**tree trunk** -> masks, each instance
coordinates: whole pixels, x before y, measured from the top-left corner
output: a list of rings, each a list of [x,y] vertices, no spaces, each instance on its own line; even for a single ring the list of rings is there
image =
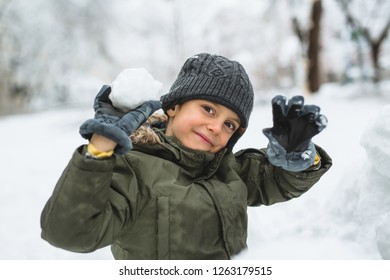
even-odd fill
[[[379,56],[380,44],[372,43],[371,44],[371,52],[372,62],[374,73],[373,82],[376,83],[380,81],[380,73]]]
[[[308,57],[307,66],[307,81],[309,92],[314,93],[318,91],[321,83],[320,78],[320,62],[319,58],[320,46],[320,24],[322,12],[322,5],[321,0],[314,0],[312,7],[311,20],[311,24],[309,32],[309,41],[307,57]]]
[[[381,46],[383,42],[386,38],[388,34],[390,27],[390,20],[388,20],[388,21],[377,40],[375,40],[371,37],[369,32],[367,30],[365,34],[367,36],[366,37],[369,42],[370,46],[372,63],[374,70],[374,75],[373,80],[375,83],[380,81],[381,79],[381,75],[380,70],[381,72],[379,58]]]

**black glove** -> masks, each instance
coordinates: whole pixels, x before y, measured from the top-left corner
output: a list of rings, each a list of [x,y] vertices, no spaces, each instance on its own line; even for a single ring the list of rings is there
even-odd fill
[[[118,110],[113,106],[109,98],[109,95],[111,91],[111,87],[107,85],[104,85],[95,98],[94,103],[95,117],[84,122],[80,127],[79,131],[82,137],[89,140],[94,133],[107,137],[117,143],[115,150],[115,153],[120,154],[124,154],[132,149],[132,144],[129,135],[137,129],[157,110],[161,108],[161,102],[156,100],[147,101],[135,109],[125,113]]]
[[[320,114],[320,107],[313,105],[304,105],[304,98],[301,96],[293,96],[286,105],[286,98],[283,96],[277,96],[272,99],[273,115],[273,127],[264,129],[263,132],[270,141],[267,150],[267,156],[272,165],[283,167],[283,169],[291,171],[301,171],[306,169],[312,165],[314,161],[316,151],[314,145],[311,140],[311,138],[321,132],[327,125],[327,120],[325,116]]]

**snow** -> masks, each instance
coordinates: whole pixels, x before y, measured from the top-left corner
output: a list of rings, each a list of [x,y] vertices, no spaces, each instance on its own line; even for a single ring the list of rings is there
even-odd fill
[[[329,122],[327,128],[312,140],[323,147],[333,158],[334,164],[328,173],[307,193],[295,200],[267,207],[249,208],[249,225],[248,250],[235,258],[242,259],[390,259],[390,189],[388,168],[389,164],[390,125],[389,86],[381,88],[382,95],[362,94],[364,87],[370,93],[372,89],[357,85],[343,86],[329,84],[323,86],[318,95],[305,97],[306,104],[318,104]],[[86,142],[78,135],[78,127],[84,120],[93,116],[92,108],[68,108],[0,118],[2,157],[0,164],[2,186],[0,190],[0,259],[112,259],[109,247],[87,254],[74,253],[53,247],[40,238],[40,214],[57,181],[75,148]],[[235,150],[247,147],[265,147],[268,141],[261,131],[272,124],[270,96],[258,96],[248,130],[236,145]]]
[[[2,41],[2,62],[5,74],[11,71],[17,84],[25,84],[36,92],[31,101],[34,108],[47,108],[40,113],[0,117],[0,142],[2,146],[0,202],[0,259],[32,260],[39,259],[113,259],[108,247],[89,254],[78,254],[55,248],[40,238],[40,214],[57,181],[75,148],[86,142],[77,134],[80,124],[93,116],[92,102],[102,83],[107,84],[123,69],[129,67],[145,67],[168,86],[187,57],[203,51],[225,55],[241,62],[247,70],[259,94],[248,131],[236,145],[236,150],[248,147],[266,147],[267,141],[261,130],[272,125],[270,99],[281,91],[274,88],[304,87],[305,63],[300,57],[302,47],[291,29],[291,16],[296,15],[302,27],[308,27],[311,0],[287,1],[227,0],[171,1],[110,1],[109,5],[94,1],[39,1],[2,1]],[[336,80],[356,83],[347,85],[325,84],[317,96],[305,96],[306,102],[319,105],[329,121],[328,127],[313,139],[333,157],[334,166],[311,190],[300,198],[273,206],[248,209],[249,217],[248,250],[236,258],[243,259],[390,259],[390,185],[389,180],[390,126],[389,113],[390,79],[376,86],[357,82],[372,75],[369,50],[362,37],[354,38],[337,1],[322,1],[324,8],[322,24],[322,72]],[[355,0],[350,2],[351,13],[367,28],[375,40],[388,21],[390,1],[375,1]],[[381,48],[380,61],[388,79],[390,40],[386,39]],[[57,109],[52,107],[65,102],[81,107]],[[294,77],[280,72],[293,67]],[[285,95],[301,94],[300,90],[290,89]]]
[[[112,90],[109,97],[115,107],[125,112],[136,108],[140,105],[146,100],[159,100],[160,94],[162,87],[162,83],[154,79],[152,75],[144,68],[129,68],[123,70],[114,80],[111,85]]]

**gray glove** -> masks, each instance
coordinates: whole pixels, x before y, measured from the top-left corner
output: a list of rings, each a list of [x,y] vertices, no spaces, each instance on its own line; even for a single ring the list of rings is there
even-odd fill
[[[263,132],[269,140],[269,144],[267,150],[267,157],[271,164],[281,167],[286,170],[295,172],[305,170],[313,164],[316,153],[314,145],[311,140],[313,136],[321,132],[327,125],[327,120],[325,116],[320,114],[320,107],[313,105],[304,105],[304,98],[301,96],[293,96],[286,105],[286,97],[278,95],[272,99],[273,115],[273,127],[264,129]]]
[[[94,103],[95,117],[84,122],[80,127],[79,131],[82,137],[89,140],[94,133],[107,137],[117,143],[117,145],[114,152],[118,154],[123,154],[129,152],[132,148],[132,144],[129,135],[137,129],[157,110],[161,108],[161,102],[156,100],[147,101],[135,109],[131,111],[124,113],[115,108],[109,98],[109,95],[111,91],[111,87],[107,85],[104,85],[95,98]]]

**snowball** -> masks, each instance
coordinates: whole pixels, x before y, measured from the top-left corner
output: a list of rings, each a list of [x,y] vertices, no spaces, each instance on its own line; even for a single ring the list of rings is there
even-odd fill
[[[122,71],[111,84],[111,92],[109,97],[114,106],[121,111],[126,112],[136,108],[146,101],[151,100],[158,100],[160,96],[160,92],[162,87],[162,83],[154,79],[152,75],[144,68],[130,68]]]

